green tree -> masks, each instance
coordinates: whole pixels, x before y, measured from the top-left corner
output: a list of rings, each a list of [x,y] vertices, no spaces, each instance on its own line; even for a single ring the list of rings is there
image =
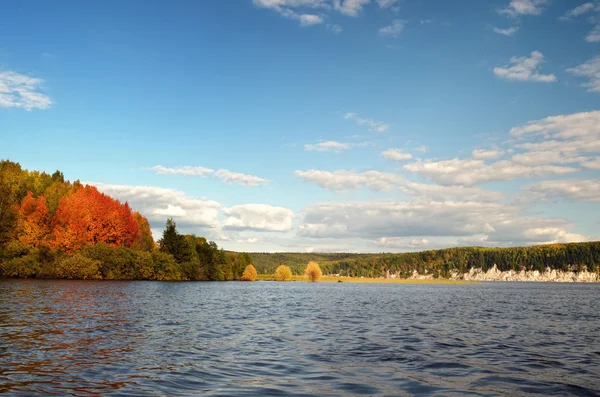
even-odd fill
[[[166,221],[166,227],[163,233],[163,237],[159,241],[160,251],[168,253],[172,255],[177,263],[191,262],[194,258],[192,248],[184,236],[179,233],[176,228],[176,222],[171,218]]]

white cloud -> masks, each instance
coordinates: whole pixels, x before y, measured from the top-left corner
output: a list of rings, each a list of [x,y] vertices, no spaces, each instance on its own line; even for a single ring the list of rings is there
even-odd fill
[[[506,14],[510,16],[515,17],[523,15],[540,15],[544,9],[542,7],[548,3],[548,0],[511,0],[507,7],[498,11],[499,13]]]
[[[257,7],[266,8],[276,12],[287,18],[299,21],[302,26],[308,26],[323,23],[327,16],[319,13],[315,13],[315,10],[330,11],[336,11],[346,16],[357,17],[362,11],[365,6],[371,2],[371,0],[252,0]],[[394,4],[397,0],[378,0],[379,6],[383,8],[389,7]],[[338,25],[327,25],[335,33],[341,32],[341,27]]]
[[[559,19],[563,20],[567,20],[578,17],[587,13],[595,9],[596,6],[592,2],[588,2],[583,4],[582,4],[566,12],[565,15],[561,16]]]
[[[424,152],[422,153],[427,152],[428,148],[425,146],[423,145],[413,149],[415,151],[422,152]]]
[[[349,112],[344,114],[344,119],[353,121],[359,126],[363,127],[367,127],[371,132],[376,133],[386,133],[389,129],[389,125],[385,123],[371,119],[367,119],[359,117],[356,113],[351,113]]]
[[[47,109],[53,104],[52,100],[46,95],[39,91],[44,80],[37,78],[31,77],[11,71],[0,71],[0,108],[11,108],[11,107],[24,109],[28,111],[35,109]]]
[[[370,0],[333,0],[334,8],[341,13],[348,16],[357,16],[362,10],[364,6],[370,2]]]
[[[215,228],[219,226],[218,215],[221,204],[215,201],[193,198],[178,190],[158,187],[122,185],[99,183],[89,183],[95,186],[101,191],[124,202],[128,202],[133,209],[147,216],[153,228],[163,228],[167,218],[172,217],[177,221],[178,225],[189,227],[200,227]]]
[[[188,214],[187,213],[182,207],[178,206],[174,206],[168,203],[167,208],[158,208],[153,210],[152,213],[155,215],[163,216],[168,217],[180,217],[185,216]]]
[[[516,34],[518,32],[519,28],[518,26],[514,26],[509,28],[503,29],[495,27],[492,27],[492,30],[496,33],[507,36],[512,36]]]
[[[472,155],[473,159],[479,160],[494,159],[499,157],[503,155],[505,153],[501,150],[497,149],[476,149],[472,151]]]
[[[374,191],[388,191],[399,185],[405,179],[400,175],[375,171],[368,171],[360,173],[351,171],[340,170],[334,171],[312,170],[304,171],[296,170],[295,175],[306,181],[315,183],[325,189],[337,191],[343,191],[352,189],[367,188]]]
[[[506,181],[521,178],[542,177],[556,175],[562,175],[577,171],[576,168],[551,165],[544,165],[532,167],[521,165],[509,160],[500,161],[490,164],[486,164],[483,160],[463,159],[456,158],[451,160],[437,161],[428,160],[411,163],[404,166],[407,171],[419,174],[443,185],[462,185],[471,186],[475,184],[493,181]]]
[[[398,161],[403,161],[412,159],[412,155],[410,153],[406,153],[401,149],[389,149],[385,151],[380,154],[385,158],[389,160]]]
[[[545,82],[545,83],[558,81],[557,80],[554,74],[540,74],[540,68],[541,64],[544,60],[544,57],[542,53],[538,51],[533,51],[529,57],[512,57],[510,60],[510,64],[502,67],[496,67],[492,70],[496,76],[502,78],[509,80],[524,81]]]
[[[375,239],[385,238],[384,242],[396,242],[403,238],[411,238],[410,243],[415,243],[435,237],[463,237],[472,239],[480,237],[489,245],[514,245],[553,242],[559,240],[587,240],[585,236],[568,233],[567,229],[573,227],[567,220],[556,218],[527,218],[519,207],[505,204],[473,201],[466,202],[419,200],[405,202],[371,202],[323,203],[306,208],[304,223],[300,225],[298,233],[302,236],[316,238],[331,238],[346,239],[355,237]]]
[[[600,56],[597,56],[589,60],[584,63],[572,68],[567,69],[567,73],[568,72],[576,76],[587,78],[589,81],[581,85],[586,88],[588,92],[600,92]],[[600,35],[599,38],[600,41]]]
[[[555,153],[554,158],[562,156],[572,157],[577,155],[594,154],[600,153],[600,111],[593,111],[564,115],[552,116],[539,120],[535,120],[515,127],[510,130],[510,134],[519,141],[514,145],[520,149],[532,152],[550,151]]]
[[[383,36],[392,37],[398,37],[402,32],[404,29],[406,25],[406,21],[400,20],[394,20],[390,25],[383,27],[379,29],[379,34]]]
[[[165,167],[161,165],[157,165],[150,168],[149,169],[160,175],[173,175],[196,176],[205,177],[213,173],[214,171],[208,168],[196,166]]]
[[[292,229],[292,222],[294,215],[292,211],[286,208],[262,204],[245,204],[243,205],[236,205],[229,208],[224,208],[223,213],[228,216],[223,223],[224,227],[228,229],[245,230],[270,231],[277,231],[284,232]]]
[[[585,38],[586,41],[589,42],[593,43],[600,42],[600,24],[598,24],[591,30]]]
[[[383,247],[403,248],[406,249],[423,248],[430,244],[429,239],[423,238],[409,239],[401,237],[382,237],[377,240],[376,244]]]
[[[229,184],[237,184],[248,187],[254,187],[266,185],[269,181],[265,179],[253,175],[235,172],[230,171],[225,169],[220,169],[213,174],[220,179]]]
[[[339,142],[335,141],[326,141],[313,144],[308,144],[304,145],[305,150],[308,151],[333,152],[338,152],[338,153],[351,148],[353,144]]]
[[[596,170],[600,170],[600,157],[597,157],[593,159],[589,159],[585,161],[581,162],[581,165],[586,168]]]
[[[590,180],[574,179],[576,180],[555,180],[545,181],[526,186],[525,191],[532,194],[534,199],[538,200],[542,199],[563,198],[572,201],[578,201],[600,203],[600,180],[596,179]]]
[[[458,185],[448,186],[433,184],[427,184],[407,181],[398,189],[405,193],[413,196],[436,201],[469,201],[490,202],[499,201],[504,199],[504,194],[496,191],[487,190],[477,187],[464,186]]]
[[[512,161],[519,164],[530,166],[535,166],[547,164],[574,164],[581,163],[588,160],[588,157],[574,155],[548,150],[546,151],[531,151],[523,153],[519,153],[512,156]]]
[[[294,11],[294,8],[322,8],[327,7],[327,2],[323,0],[253,0],[253,2],[256,6],[270,9],[278,13],[287,18],[299,21],[301,26],[309,26],[323,23],[325,19],[321,16],[313,13],[307,13]]]

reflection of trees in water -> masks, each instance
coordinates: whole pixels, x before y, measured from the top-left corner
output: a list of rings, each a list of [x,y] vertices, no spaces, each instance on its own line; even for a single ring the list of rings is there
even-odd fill
[[[135,321],[136,313],[121,283],[118,287],[104,283],[69,281],[32,281],[8,280],[0,282],[0,393],[23,391],[40,393],[45,392],[59,393],[63,390],[79,391],[89,395],[102,395],[119,389],[124,386],[129,375],[125,358],[143,336]]]

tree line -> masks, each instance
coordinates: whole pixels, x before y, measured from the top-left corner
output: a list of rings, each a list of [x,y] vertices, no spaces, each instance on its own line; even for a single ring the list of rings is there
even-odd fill
[[[147,219],[131,209],[127,203],[122,203],[100,192],[95,187],[67,181],[59,170],[52,174],[24,169],[17,163],[2,159],[0,163],[0,276],[31,278],[106,279],[189,280],[241,280],[245,268],[252,265],[252,260],[247,254],[222,251],[214,242],[196,236],[179,234],[173,219],[168,220],[162,238],[155,244]]]
[[[338,274],[342,276],[367,277],[381,277],[390,274],[396,274],[401,277],[410,277],[415,270],[422,274],[431,274],[435,277],[449,277],[452,271],[466,273],[472,268],[480,268],[486,271],[496,265],[499,270],[506,271],[536,270],[543,272],[547,268],[564,271],[582,271],[584,268],[592,272],[598,272],[600,261],[600,242],[586,242],[582,243],[554,244],[520,247],[500,248],[472,247],[464,247],[395,254],[346,254],[281,253],[277,254],[261,253],[250,253],[260,273],[273,273],[280,264],[285,263],[291,268],[294,274],[302,274],[306,261],[319,260],[324,274]]]

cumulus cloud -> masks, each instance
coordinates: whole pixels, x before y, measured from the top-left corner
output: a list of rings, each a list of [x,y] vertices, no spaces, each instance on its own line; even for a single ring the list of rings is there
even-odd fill
[[[576,76],[582,77],[589,80],[581,85],[586,88],[588,92],[600,92],[600,56],[597,56],[589,60],[584,63],[572,68],[567,69],[567,73],[568,72]],[[600,29],[599,31],[598,36],[598,41],[600,41]]]
[[[224,208],[223,213],[228,216],[223,223],[225,229],[266,231],[273,231],[284,232],[292,229],[292,222],[294,214],[290,209],[263,204],[246,204],[242,205],[236,205],[229,208]]]
[[[406,153],[401,149],[389,149],[385,151],[380,154],[385,158],[389,160],[398,161],[403,161],[412,159],[412,155],[410,153]]]
[[[150,168],[149,169],[160,175],[173,175],[196,176],[205,177],[213,173],[215,171],[208,168],[196,166],[165,167],[161,165],[157,165]]]
[[[52,100],[46,95],[40,92],[43,80],[41,79],[28,76],[12,71],[0,71],[0,108],[20,108],[29,111],[36,109],[47,109],[53,104]]]
[[[237,184],[248,187],[254,187],[266,185],[269,181],[263,178],[258,177],[253,175],[235,172],[230,171],[225,169],[221,169],[213,173],[216,177],[229,184]]]
[[[492,30],[496,33],[507,36],[512,36],[516,34],[518,32],[519,28],[518,26],[514,26],[509,28],[503,29],[496,27],[492,27]]]
[[[529,152],[549,151],[555,153],[554,158],[562,156],[570,157],[589,154],[596,155],[600,152],[600,111],[591,111],[564,115],[552,116],[526,123],[515,127],[510,130],[511,136],[517,140],[516,147]]]
[[[496,76],[504,79],[516,81],[524,81],[543,82],[548,83],[557,81],[556,76],[552,74],[540,74],[541,63],[544,61],[544,57],[542,53],[538,51],[533,51],[529,57],[512,57],[510,60],[510,65],[506,65],[502,67],[496,67],[492,70]]]
[[[504,199],[504,194],[500,192],[484,189],[477,187],[457,185],[449,186],[406,181],[399,189],[402,192],[415,197],[437,201],[469,201],[490,202],[499,201]]]
[[[386,133],[389,129],[389,125],[385,123],[371,119],[362,118],[357,115],[359,114],[349,112],[344,114],[344,119],[354,121],[357,126],[368,128],[371,132],[379,134],[380,133]]]
[[[519,207],[506,204],[474,201],[466,202],[416,200],[407,202],[368,202],[322,203],[306,208],[304,223],[299,226],[299,235],[314,238],[350,238],[359,236],[363,238],[379,239],[384,238],[396,242],[398,238],[427,239],[434,237],[465,237],[474,238],[481,235],[488,245],[510,245],[552,242],[563,239],[582,241],[587,237],[569,233],[568,229],[573,226],[567,221],[559,218],[526,218]]]
[[[147,216],[153,228],[159,228],[164,227],[166,219],[172,217],[181,225],[189,227],[215,228],[219,225],[218,216],[221,204],[215,201],[195,198],[187,195],[182,191],[172,189],[148,186],[137,186],[110,184],[93,182],[89,184],[96,186],[101,191],[124,202],[128,202],[133,209]]]
[[[406,164],[402,169],[421,176],[443,186],[455,185],[469,187],[477,184],[495,181],[506,181],[524,178],[541,178],[565,175],[586,169],[593,170],[600,169],[600,111],[592,111],[572,114],[552,116],[515,126],[510,131],[511,138],[507,147],[501,148],[496,147],[473,150],[471,158],[442,160],[430,159],[420,160]],[[510,159],[491,161],[507,153],[513,154]]]
[[[406,21],[396,19],[390,25],[380,28],[378,32],[381,36],[392,37],[397,37],[401,34],[404,29],[406,25]]]
[[[296,170],[295,175],[306,181],[315,183],[325,189],[336,191],[344,191],[352,189],[367,188],[374,191],[389,191],[398,186],[405,179],[400,175],[375,171],[358,172],[342,170],[333,171],[313,170],[304,171]]]
[[[596,179],[578,179],[574,180],[554,180],[544,181],[527,186],[524,190],[532,195],[535,200],[545,199],[560,198],[566,199],[572,201],[580,201],[585,202],[600,203],[600,180]]]
[[[403,168],[410,172],[417,173],[438,183],[444,185],[462,185],[471,186],[480,183],[495,181],[506,181],[520,178],[543,177],[555,175],[562,175],[577,171],[577,168],[552,165],[542,165],[533,167],[521,165],[509,160],[500,161],[490,164],[486,164],[483,160],[465,159],[460,159],[456,158],[451,160],[435,161],[431,160],[419,161],[405,165]]]
[[[543,8],[548,2],[548,0],[511,0],[507,7],[499,10],[498,13],[504,14],[515,17],[526,15],[539,15],[543,12]]]

